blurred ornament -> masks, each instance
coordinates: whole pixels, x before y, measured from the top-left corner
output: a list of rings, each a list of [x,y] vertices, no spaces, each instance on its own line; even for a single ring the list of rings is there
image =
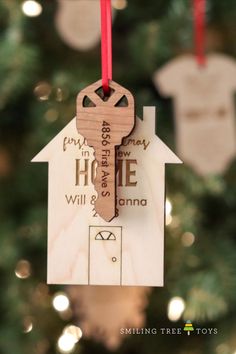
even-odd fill
[[[110,349],[114,349],[118,348],[125,336],[122,336],[120,332],[121,328],[132,327],[141,328],[145,323],[145,317],[144,310],[148,303],[148,296],[150,292],[150,288],[144,287],[128,287],[106,286],[70,286],[66,288],[71,301],[74,313],[78,318],[78,322],[83,332],[83,336],[87,338],[92,338],[97,341],[102,342]]]
[[[55,23],[59,34],[66,44],[74,49],[85,51],[97,45],[99,41],[100,37],[100,1],[98,0],[93,1],[83,0],[75,0],[71,1],[65,0],[58,0],[58,11],[56,15]]]
[[[223,173],[231,161],[235,157],[236,149],[235,114],[234,109],[234,92],[236,89],[236,62],[232,59],[224,55],[214,54],[206,56],[206,65],[199,67],[195,56],[190,55],[186,55],[173,60],[162,69],[156,72],[154,76],[154,81],[158,89],[165,95],[174,97],[175,111],[176,139],[178,154],[182,160],[192,166],[195,171],[201,175],[218,174]]]
[[[24,279],[28,278],[31,274],[31,267],[30,263],[26,260],[19,260],[17,264],[15,270],[15,274],[18,278],[23,279]]]
[[[39,16],[42,12],[42,8],[41,4],[36,1],[32,0],[26,0],[28,1],[24,1],[22,5],[22,10],[25,15],[30,17],[34,17]]]

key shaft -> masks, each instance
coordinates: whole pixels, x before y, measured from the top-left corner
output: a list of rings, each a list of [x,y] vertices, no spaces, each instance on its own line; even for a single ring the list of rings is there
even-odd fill
[[[78,132],[84,136],[88,145],[94,148],[94,153],[97,163],[96,176],[94,182],[95,189],[98,195],[95,205],[96,212],[106,221],[110,221],[115,217],[116,211],[116,148],[121,145],[123,138],[128,136],[133,130],[135,118],[134,107],[134,99],[130,92],[121,86],[110,80],[110,88],[111,90],[110,97],[106,98],[99,95],[99,91],[103,85],[100,79],[99,81],[89,86],[80,92],[77,99],[77,126]]]

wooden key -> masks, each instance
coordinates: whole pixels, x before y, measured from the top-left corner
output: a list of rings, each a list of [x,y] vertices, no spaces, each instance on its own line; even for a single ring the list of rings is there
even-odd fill
[[[97,200],[95,202],[95,211],[106,221],[110,221],[115,217],[116,211],[116,148],[121,145],[123,138],[128,136],[133,130],[135,121],[134,102],[132,94],[127,90],[113,81],[109,81],[110,93],[109,97],[104,97],[103,93],[101,79],[86,88],[80,92],[77,98],[77,126],[78,132],[86,138],[88,145],[94,148],[97,165],[96,175],[94,183],[95,189],[98,194]]]

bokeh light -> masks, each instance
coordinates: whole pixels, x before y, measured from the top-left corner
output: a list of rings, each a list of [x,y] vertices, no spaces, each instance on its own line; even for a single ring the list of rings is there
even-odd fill
[[[70,304],[69,300],[65,293],[61,293],[56,293],[53,298],[53,305],[54,309],[60,312],[65,311],[69,308]]]
[[[229,346],[225,343],[223,343],[219,344],[216,348],[216,353],[219,354],[227,354],[231,351],[230,350]]]
[[[173,219],[171,215],[166,215],[165,223],[167,226],[170,225]]]
[[[190,233],[192,232],[186,232],[182,235],[181,239],[183,246],[188,247],[192,246],[193,242],[194,244],[195,238],[194,234]]]
[[[185,304],[184,300],[180,297],[174,297],[169,301],[168,308],[168,316],[169,320],[174,322],[179,320],[185,308]]]
[[[74,349],[76,342],[73,335],[68,333],[64,333],[59,337],[57,345],[58,345],[58,348],[61,353],[71,353]]]
[[[52,123],[58,119],[59,115],[58,111],[55,109],[52,108],[50,109],[46,112],[44,116],[46,121]]]
[[[169,199],[167,197],[165,205],[165,209],[166,215],[170,215],[172,211],[172,205]]]
[[[82,337],[82,330],[78,327],[74,325],[69,325],[65,327],[63,331],[63,334],[69,334],[73,336],[76,344]]]
[[[172,221],[172,217],[171,213],[172,209],[172,205],[169,199],[167,197],[165,204],[165,221],[166,225],[170,225]]]
[[[42,12],[42,8],[41,4],[36,1],[32,0],[26,0],[28,1],[24,1],[22,5],[22,10],[25,15],[30,17],[34,17],[39,16]]]
[[[31,274],[31,266],[29,262],[30,261],[24,260],[19,260],[17,264],[15,270],[15,274],[18,278],[23,279],[27,279]]]
[[[46,82],[42,81],[44,82],[39,82],[34,89],[34,93],[38,100],[43,101],[48,100],[50,95],[52,91],[51,85],[47,82]]]
[[[126,8],[128,4],[127,0],[113,0],[112,3],[113,8],[117,10],[122,10]]]
[[[30,316],[26,316],[23,321],[23,333],[27,333],[26,334],[31,332],[33,328],[33,322],[31,317]]]

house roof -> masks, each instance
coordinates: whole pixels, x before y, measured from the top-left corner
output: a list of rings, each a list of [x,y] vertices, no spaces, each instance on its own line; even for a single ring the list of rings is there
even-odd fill
[[[137,118],[136,123],[136,128],[130,137],[133,138],[141,136],[149,138],[152,144],[149,145],[149,153],[153,154],[158,161],[163,164],[167,163],[171,163],[178,164],[182,162],[170,149],[155,133],[155,125],[156,107],[143,107],[143,120]],[[75,117],[33,158],[30,162],[48,162],[56,154],[63,150],[58,149],[58,139],[64,140],[63,139],[66,134],[72,136],[77,139],[81,139],[81,144],[84,139],[77,131],[76,124],[76,117]]]

